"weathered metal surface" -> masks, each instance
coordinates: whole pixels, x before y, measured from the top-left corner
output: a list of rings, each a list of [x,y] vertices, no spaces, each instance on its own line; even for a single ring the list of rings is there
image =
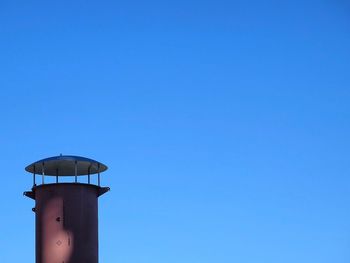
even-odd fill
[[[34,187],[32,192],[36,194],[25,194],[29,197],[35,197],[36,233],[36,263],[98,263],[98,197],[105,189],[94,185],[74,183],[60,183],[58,184],[47,184]]]

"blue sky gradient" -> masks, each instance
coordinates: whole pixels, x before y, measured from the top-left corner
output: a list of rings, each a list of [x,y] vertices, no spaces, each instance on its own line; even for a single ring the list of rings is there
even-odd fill
[[[34,226],[33,201],[23,197],[22,192],[31,188],[32,178],[23,168],[33,161],[62,153],[89,157],[107,164],[110,169],[102,175],[102,183],[111,187],[112,191],[100,198],[100,262],[107,263],[234,263],[348,263],[350,259],[350,167],[349,162],[350,106],[350,4],[345,1],[181,1],[13,1],[1,0],[0,5],[0,32],[1,144],[2,190],[0,226],[0,262],[34,262]]]

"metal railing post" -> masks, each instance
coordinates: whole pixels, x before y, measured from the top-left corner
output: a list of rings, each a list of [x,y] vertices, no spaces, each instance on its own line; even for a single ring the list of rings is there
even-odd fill
[[[98,163],[98,186],[100,186],[100,163]]]
[[[75,183],[77,183],[77,161],[75,161]]]
[[[45,174],[45,164],[43,161],[42,166],[42,184],[46,183],[45,182],[44,180]]]
[[[37,185],[36,184],[36,168],[34,164],[33,180],[33,186]]]

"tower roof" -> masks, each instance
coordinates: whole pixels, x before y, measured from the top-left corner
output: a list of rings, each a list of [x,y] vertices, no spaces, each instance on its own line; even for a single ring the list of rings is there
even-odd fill
[[[77,175],[77,176],[93,174],[99,173],[103,172],[109,168],[107,166],[95,160],[79,156],[64,155],[60,155],[40,160],[29,165],[24,169],[28,172],[36,174],[42,174],[52,176],[72,176]]]

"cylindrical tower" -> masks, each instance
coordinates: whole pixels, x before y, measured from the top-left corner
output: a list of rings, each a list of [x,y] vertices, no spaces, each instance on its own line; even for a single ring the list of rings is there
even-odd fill
[[[94,160],[77,156],[60,156],[48,158],[33,163],[24,169],[33,174],[33,185],[32,190],[24,193],[24,195],[35,200],[35,207],[33,208],[36,218],[36,263],[98,263],[98,197],[110,190],[109,187],[100,187],[100,173],[107,170],[107,166]],[[61,177],[74,176],[73,182],[63,182]],[[86,175],[88,181],[85,183],[78,182],[78,177]],[[91,183],[91,175],[97,174],[97,185]],[[36,180],[37,175],[41,175],[41,184],[37,185]],[[48,176],[55,177],[54,182],[48,183]]]

